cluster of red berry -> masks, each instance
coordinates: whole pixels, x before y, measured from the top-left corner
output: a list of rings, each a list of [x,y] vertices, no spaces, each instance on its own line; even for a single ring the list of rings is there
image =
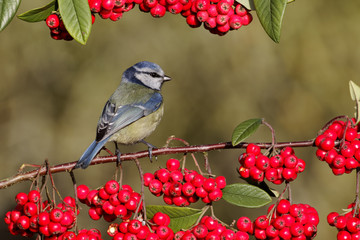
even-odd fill
[[[193,170],[184,169],[184,175],[180,169],[180,162],[176,159],[169,159],[166,163],[166,168],[162,168],[153,173],[144,173],[144,185],[148,187],[151,193],[158,197],[162,195],[165,203],[169,205],[183,206],[187,206],[191,203],[197,202],[200,198],[204,203],[208,203],[222,199],[222,190],[226,185],[226,179],[222,175],[215,178],[207,178],[198,173],[197,171]]]
[[[90,207],[88,212],[90,217],[94,220],[99,220],[102,216],[106,221],[111,222],[118,218],[124,219],[129,219],[132,215],[138,208],[141,210],[142,204],[139,205],[141,199],[141,195],[133,190],[130,185],[122,185],[121,190],[118,182],[114,180],[109,180],[105,185],[98,190],[91,190],[85,185],[79,185],[77,188],[77,195],[80,201]]]
[[[327,162],[330,167],[335,175],[341,175],[345,173],[350,173],[354,169],[360,166],[360,136],[358,133],[358,126],[354,124],[355,120],[353,119],[346,122],[338,120],[331,123],[325,131],[316,138],[315,143],[318,148],[316,152],[317,157],[321,160]],[[340,142],[340,146],[335,146],[336,141]]]
[[[338,229],[337,240],[351,240],[360,239],[360,216],[358,213],[354,215],[354,208],[355,204],[351,203],[348,207],[348,209],[352,209],[352,210],[343,215],[340,215],[340,214],[336,212],[332,212],[328,214],[327,219],[329,225],[334,226]]]
[[[232,0],[88,0],[89,5],[92,13],[92,24],[95,20],[95,14],[98,13],[101,18],[116,21],[122,18],[124,12],[127,12],[134,8],[137,3],[141,11],[150,13],[153,17],[163,17],[167,11],[174,14],[180,14],[185,17],[188,25],[193,28],[200,27],[204,22],[204,28],[214,34],[223,35],[232,30],[236,30],[251,23],[252,17],[248,9],[239,3]],[[60,40],[71,40],[73,39],[66,29],[61,19],[57,13],[53,13],[46,18],[46,23],[50,30],[51,36],[53,39]]]
[[[249,240],[249,234],[245,231],[240,230],[238,231],[234,231],[227,228],[215,219],[209,216],[204,216],[197,225],[186,231],[180,231],[175,234],[174,239],[179,240],[205,239],[210,240],[218,240],[222,239],[231,240]]]
[[[174,14],[180,14],[185,17],[189,26],[194,27],[200,27],[202,23],[204,23],[204,27],[212,33],[223,35],[230,30],[238,29],[244,25],[248,25],[252,20],[252,16],[244,6],[232,0],[88,0],[92,13],[98,13],[102,18],[106,19],[108,18],[114,21],[118,20],[122,17],[123,13],[132,9],[136,3],[138,4],[141,11],[150,13],[153,17],[163,17],[167,11]]]
[[[305,161],[295,156],[294,151],[291,147],[286,147],[281,150],[280,153],[269,158],[261,153],[260,147],[254,144],[250,143],[246,148],[246,152],[239,156],[239,162],[241,165],[239,169],[240,175],[244,178],[250,178],[256,181],[261,182],[265,179],[275,184],[281,184],[284,180],[289,182],[294,180],[297,178],[297,174],[303,172],[305,168]]]
[[[17,194],[15,198],[17,205],[14,210],[7,212],[5,217],[5,221],[11,234],[16,235],[20,235],[30,237],[35,233],[39,233],[44,235],[46,240],[54,237],[59,237],[68,234],[68,230],[72,228],[75,224],[76,215],[75,212],[75,199],[69,196],[64,198],[62,203],[56,205],[52,202],[50,203],[46,200],[41,203],[40,192],[36,190],[31,190],[28,194],[21,192]]]
[[[69,231],[63,234],[62,237],[63,238],[59,237],[56,239],[59,240],[102,240],[101,233],[98,229],[93,228],[88,230],[86,229],[79,230],[78,234],[75,234],[75,232]],[[57,240],[55,239],[51,238],[51,240]]]
[[[50,30],[50,34],[53,39],[58,40],[69,40],[67,41],[73,40],[73,38],[68,32],[65,27],[63,22],[59,16],[59,14],[57,13],[52,13],[47,17],[45,21]],[[92,23],[94,23],[95,19],[95,17],[96,16],[92,15]]]
[[[174,237],[174,231],[167,226],[170,224],[170,217],[163,213],[159,212],[154,215],[152,219],[149,219],[150,225],[143,225],[142,222],[137,219],[129,220],[125,220],[119,224],[113,222],[109,227],[107,231],[108,235],[112,237],[113,240],[146,240],[172,240]]]
[[[269,214],[272,210],[271,220],[265,215],[259,216],[254,222],[254,235],[256,239],[279,239],[283,240],[294,239],[300,240],[313,239],[317,232],[317,226],[319,222],[319,217],[316,209],[307,204],[290,204],[289,200],[281,199],[277,205],[274,210],[274,205],[271,205],[268,210]]]

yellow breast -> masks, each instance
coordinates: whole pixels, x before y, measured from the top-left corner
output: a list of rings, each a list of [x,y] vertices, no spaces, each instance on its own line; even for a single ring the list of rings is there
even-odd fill
[[[110,137],[109,141],[115,141],[120,144],[132,144],[138,142],[142,140],[148,136],[155,130],[159,123],[163,114],[164,108],[163,103],[158,110],[138,120],[124,128],[120,130],[111,137]]]

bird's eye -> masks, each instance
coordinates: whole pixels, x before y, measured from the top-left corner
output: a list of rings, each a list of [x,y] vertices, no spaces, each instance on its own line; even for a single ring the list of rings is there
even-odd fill
[[[160,75],[154,72],[152,72],[151,71],[150,76],[155,78],[160,77]]]

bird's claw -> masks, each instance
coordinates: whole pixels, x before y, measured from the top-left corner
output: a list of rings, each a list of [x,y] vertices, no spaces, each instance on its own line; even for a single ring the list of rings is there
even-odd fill
[[[152,162],[152,156],[153,158],[152,151],[152,150],[157,148],[157,147],[143,140],[141,142],[147,145],[148,146],[148,150],[150,162]],[[156,155],[155,158],[156,159],[157,159]]]

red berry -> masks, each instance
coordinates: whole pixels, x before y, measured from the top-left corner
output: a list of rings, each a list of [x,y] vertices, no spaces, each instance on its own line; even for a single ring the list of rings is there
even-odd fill
[[[53,29],[59,27],[60,21],[59,16],[56,14],[51,14],[46,18],[45,22],[46,21],[47,26],[51,29]]]
[[[33,216],[37,214],[37,211],[38,209],[36,204],[32,202],[28,202],[24,205],[23,209],[24,213],[29,217]]]
[[[273,156],[269,159],[270,165],[272,168],[278,168],[283,167],[284,161],[283,157],[280,155],[274,155],[276,156]]]
[[[237,220],[236,225],[236,227],[241,231],[245,232],[249,232],[251,228],[252,224],[251,220],[247,217],[241,217]]]
[[[186,21],[189,26],[193,28],[196,28],[201,26],[201,22],[199,21],[198,20],[196,16],[197,15],[190,14],[192,15],[190,15],[186,17]]]
[[[141,222],[139,220],[135,219],[133,220],[131,220],[128,225],[127,228],[129,233],[137,234],[140,230],[142,226]]]
[[[203,184],[203,188],[208,192],[211,192],[212,191],[216,188],[216,184],[215,179],[211,178],[207,178],[207,180],[206,178]]]
[[[270,169],[266,170],[265,175],[265,177],[268,181],[273,182],[278,179],[278,173],[276,169],[274,168],[268,168]]]
[[[233,29],[239,29],[242,25],[241,21],[241,17],[239,15],[235,15],[235,14],[231,16],[229,20],[230,27]]]
[[[37,203],[40,199],[40,192],[36,190],[31,190],[28,194],[28,201],[30,202]]]
[[[21,192],[17,194],[15,198],[16,203],[20,205],[25,205],[27,203],[28,199],[28,194],[24,193],[25,192]]]
[[[198,187],[197,189],[196,187],[196,195],[201,198],[204,198],[208,196],[208,192],[202,187]]]
[[[17,227],[22,230],[25,230],[29,228],[30,226],[30,221],[29,217],[28,217],[24,215],[20,216],[16,223]]]
[[[207,11],[209,15],[209,17],[216,17],[218,15],[217,8],[215,4],[211,4],[208,8]],[[259,149],[259,154],[260,152],[260,147]],[[250,143],[248,146],[251,145]],[[253,153],[254,155],[256,154],[254,153]]]
[[[125,206],[126,208],[131,211],[135,211],[138,205],[138,201],[132,198],[125,204]]]
[[[333,212],[329,213],[327,217],[327,221],[329,225],[334,226],[334,225],[336,218],[340,215],[336,212]]]
[[[150,181],[154,179],[154,175],[151,173],[145,173],[143,176],[144,181],[144,185],[147,186],[149,186]]]
[[[304,232],[304,228],[302,224],[300,223],[296,223],[298,222],[294,223],[291,227],[290,225],[290,231],[292,235],[292,236],[297,237],[303,234]]]
[[[183,192],[184,196],[189,197],[194,195],[195,193],[196,188],[190,183],[184,183],[182,186],[182,194]]]
[[[282,172],[282,175],[284,179],[288,181],[292,181],[296,179],[297,175],[296,170],[294,168],[290,169],[288,168],[284,168]]]
[[[226,184],[226,178],[223,176],[219,176],[215,178],[216,185],[218,189],[219,188],[221,189],[225,188]]]
[[[115,0],[102,0],[101,5],[101,7],[107,10],[112,10],[114,8],[115,4]]]
[[[261,229],[267,229],[265,228],[269,225],[269,221],[267,217],[265,216],[267,215],[263,215],[261,216],[260,216],[256,219],[254,223],[256,228]]]
[[[348,128],[345,134],[345,140],[350,142],[354,140],[355,140],[355,139],[357,136],[357,130],[353,128]]]
[[[332,166],[335,168],[339,169],[344,167],[346,163],[345,157],[341,155],[337,155],[334,159],[332,163]]]
[[[106,191],[104,187],[103,187],[99,189],[98,194],[99,197],[104,200],[108,200],[110,198],[110,194]]]
[[[264,176],[264,172],[260,170],[256,167],[251,167],[249,171],[250,171],[249,173],[251,178],[255,180],[261,182],[259,181],[263,181]]]
[[[196,225],[192,230],[192,232],[197,239],[205,238],[207,236],[208,232],[208,231],[207,227],[203,224],[199,223],[201,224]]]
[[[352,238],[351,239],[351,234],[348,232],[344,230],[340,231],[339,231],[337,235],[337,240],[351,240]]]
[[[282,229],[279,232],[279,237],[281,237],[281,239],[288,240],[290,240],[292,237],[290,230],[290,228],[286,227]]]
[[[217,12],[220,14],[224,15],[228,14],[231,8],[231,6],[227,1],[223,0],[218,3],[217,4]]]
[[[209,8],[210,4],[210,0],[196,0],[195,2],[195,6],[198,11],[205,11]]]
[[[228,23],[229,17],[228,15],[218,14],[220,15],[217,15],[216,19],[216,23],[221,26],[224,25],[226,25]]]
[[[334,226],[339,229],[342,229],[346,227],[347,220],[345,216],[340,216],[336,217],[336,218],[334,222]]]
[[[151,8],[155,7],[158,3],[158,1],[156,0],[144,0],[143,2],[145,6],[151,9]]]
[[[95,13],[100,12],[101,8],[101,0],[89,0],[89,2],[88,0],[91,12]]]
[[[265,171],[270,167],[269,158],[263,155],[259,155],[256,160],[256,166],[259,170],[264,171]]]
[[[208,20],[209,16],[208,12],[204,10],[202,11],[198,11],[197,14],[197,18],[200,22],[204,22]]]
[[[49,233],[53,235],[59,234],[61,231],[61,224],[59,223],[54,222],[50,222],[48,225]]]
[[[163,6],[159,4],[158,3],[155,7],[151,8],[150,12],[153,17],[159,18],[164,16],[166,12],[166,8]]]
[[[218,188],[215,189],[211,192],[208,194],[209,199],[212,201],[218,201],[222,198],[223,194],[221,190]]]
[[[333,139],[326,137],[320,144],[320,148],[325,151],[328,151],[333,148],[335,144]]]
[[[171,180],[175,182],[179,182],[183,181],[184,176],[183,176],[182,172],[178,170],[175,170],[171,172],[170,175]]]
[[[154,179],[150,181],[149,185],[149,189],[151,193],[156,194],[160,193],[162,189],[162,185],[163,186],[161,182],[159,180],[155,179]]]
[[[104,187],[105,191],[110,195],[118,192],[119,191],[119,187],[120,187],[118,182],[114,180],[111,180],[107,182],[106,183]]]
[[[261,150],[260,147],[255,144],[251,143],[246,147],[246,152],[249,153],[251,153],[255,155],[255,156],[260,154]],[[225,1],[224,1],[222,2],[227,2]],[[223,14],[222,12],[221,14]]]
[[[244,7],[240,4],[238,4],[235,8],[235,10],[236,14],[240,16],[241,17],[245,16],[247,13],[247,11],[245,7]]]
[[[281,156],[285,158],[286,157],[290,155],[294,155],[294,151],[293,148],[289,147],[286,147],[280,150],[282,151],[280,152]]]
[[[63,211],[61,209],[55,208],[51,210],[50,215],[50,219],[52,222],[56,222],[57,223],[61,221],[63,217]]]
[[[239,174],[240,174],[242,178],[249,178],[250,176],[250,171],[249,169],[244,167],[240,167],[239,170]]]
[[[360,220],[356,217],[351,217],[351,218],[347,220],[346,226],[347,230],[351,233],[355,233],[359,231],[360,231]]]
[[[166,163],[166,166],[169,171],[179,170],[180,166],[180,161],[176,159],[168,159]]]
[[[298,162],[298,160],[296,156],[294,155],[290,155],[286,157],[285,156],[284,162],[284,166],[287,168],[295,168]]]
[[[278,204],[276,208],[277,212],[281,214],[285,214],[289,212],[290,208],[291,205],[289,201],[285,199],[281,199]]]

